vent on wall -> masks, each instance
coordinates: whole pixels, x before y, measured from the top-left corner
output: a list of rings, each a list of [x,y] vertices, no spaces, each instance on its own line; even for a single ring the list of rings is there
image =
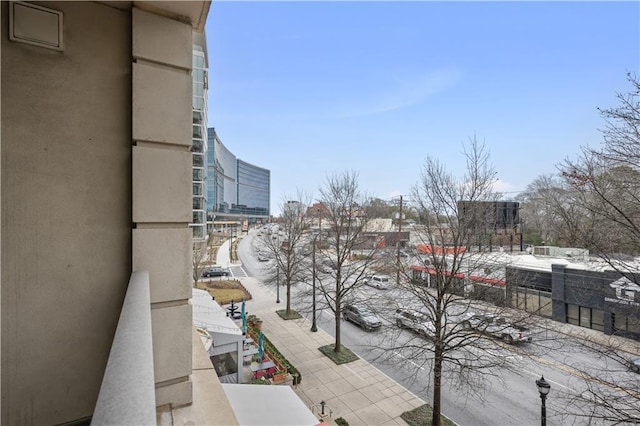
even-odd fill
[[[9,39],[14,41],[60,51],[64,51],[63,36],[63,14],[62,12],[24,2],[9,2]]]

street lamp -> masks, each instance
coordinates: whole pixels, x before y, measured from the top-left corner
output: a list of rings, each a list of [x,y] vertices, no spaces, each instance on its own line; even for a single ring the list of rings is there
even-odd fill
[[[317,332],[316,315],[316,240],[319,234],[316,234],[313,239],[312,256],[312,321],[311,332]]]
[[[276,274],[277,284],[277,298],[276,303],[280,303],[280,296],[279,289],[280,285],[279,274],[279,267],[280,266],[276,265],[276,269],[277,275]]]
[[[541,400],[541,426],[546,426],[546,398],[550,390],[550,384],[544,379],[544,375],[540,379],[535,382],[539,392]]]

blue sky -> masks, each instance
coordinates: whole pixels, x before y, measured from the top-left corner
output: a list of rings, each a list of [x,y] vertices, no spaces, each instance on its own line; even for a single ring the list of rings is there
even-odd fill
[[[409,194],[428,155],[439,159],[456,174],[463,173],[462,144],[474,135],[487,144],[499,178],[496,188],[514,197],[538,176],[555,172],[558,163],[579,153],[580,146],[600,146],[602,139],[599,129],[605,125],[596,107],[616,107],[616,92],[627,92],[631,87],[626,78],[627,71],[640,75],[640,2],[288,2],[212,2],[206,26],[209,61],[209,126],[215,127],[223,143],[241,159],[271,170],[272,210],[276,212],[284,197],[295,195],[298,189],[316,195],[330,173],[357,170],[362,190],[384,199]]]

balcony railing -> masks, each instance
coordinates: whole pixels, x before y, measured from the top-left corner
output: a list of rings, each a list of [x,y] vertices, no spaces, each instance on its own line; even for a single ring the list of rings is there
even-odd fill
[[[92,420],[92,425],[156,425],[156,412],[153,355],[149,281],[149,273],[145,271],[134,271],[131,276],[116,331]]]

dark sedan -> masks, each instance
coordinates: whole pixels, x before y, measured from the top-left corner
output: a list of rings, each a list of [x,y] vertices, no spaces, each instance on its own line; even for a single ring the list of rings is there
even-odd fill
[[[220,267],[211,267],[206,269],[203,273],[203,277],[214,277],[229,276],[230,274],[228,270]]]

